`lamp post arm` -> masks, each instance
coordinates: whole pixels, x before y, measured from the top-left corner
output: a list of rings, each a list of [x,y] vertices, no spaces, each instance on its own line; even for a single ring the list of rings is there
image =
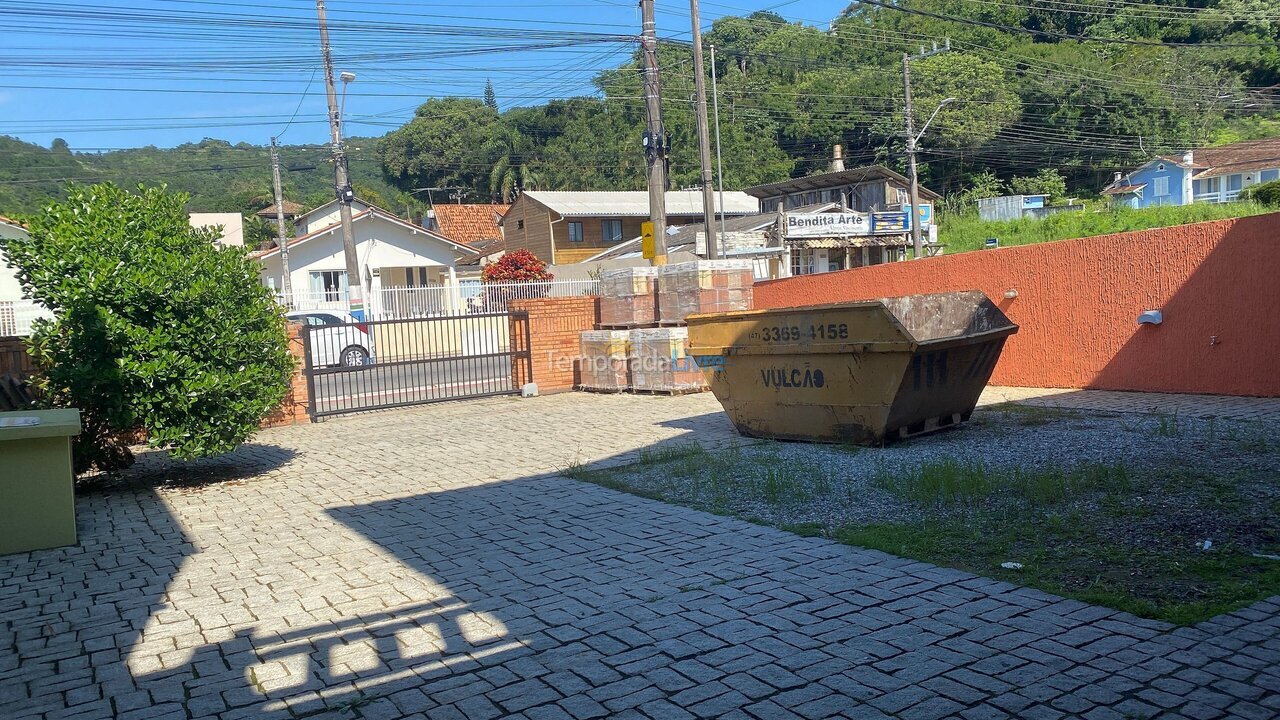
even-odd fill
[[[956,98],[945,98],[933,112],[915,137],[914,142],[918,143],[925,133],[932,122],[936,117],[942,108],[951,103],[956,101]]]

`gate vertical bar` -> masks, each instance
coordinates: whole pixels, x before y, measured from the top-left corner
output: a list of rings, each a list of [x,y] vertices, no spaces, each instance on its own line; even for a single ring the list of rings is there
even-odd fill
[[[315,377],[313,371],[313,362],[311,332],[312,326],[303,323],[302,328],[303,352],[303,371],[306,382],[308,394],[308,413],[310,422],[315,423],[317,419],[317,395],[315,391]]]
[[[521,312],[523,321],[524,333],[524,347],[523,351],[525,362],[525,375],[527,384],[536,382],[533,376],[533,368],[531,338],[531,331],[530,327],[531,323],[528,311]],[[516,390],[522,390],[517,387]]]

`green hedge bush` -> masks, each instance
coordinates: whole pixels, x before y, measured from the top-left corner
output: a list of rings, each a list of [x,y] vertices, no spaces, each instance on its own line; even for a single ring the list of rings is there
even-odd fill
[[[77,471],[118,469],[133,462],[128,445],[142,433],[150,446],[168,449],[179,459],[226,454],[249,438],[284,398],[295,363],[288,349],[285,321],[270,292],[259,281],[259,268],[243,248],[217,248],[214,230],[191,228],[184,207],[188,196],[140,186],[135,194],[111,184],[69,187],[68,197],[27,219],[30,238],[0,240],[26,294],[51,310],[56,319],[38,322],[29,343],[33,358],[45,370],[37,381],[44,401],[52,406],[80,408],[84,430],[75,445]]]

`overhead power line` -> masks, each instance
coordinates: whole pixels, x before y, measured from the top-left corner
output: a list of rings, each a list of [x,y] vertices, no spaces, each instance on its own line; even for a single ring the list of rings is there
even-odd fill
[[[932,12],[876,0],[857,0],[861,4],[871,5],[887,10],[979,27],[998,30],[1013,34],[1026,34],[1062,40],[1156,47],[1188,47],[1201,49],[1212,48],[1256,48],[1277,43],[1225,43],[1221,42],[1207,43],[1192,43],[1100,37],[1014,26],[952,15]]]

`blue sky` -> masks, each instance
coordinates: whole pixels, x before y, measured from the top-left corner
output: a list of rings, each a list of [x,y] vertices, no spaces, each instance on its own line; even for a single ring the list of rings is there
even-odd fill
[[[6,71],[0,78],[0,132],[44,145],[61,136],[77,151],[154,145],[168,147],[209,137],[262,145],[278,133],[283,143],[316,144],[326,141],[325,103],[314,0],[124,0],[112,6],[67,0],[38,4],[20,0],[0,0],[8,40],[0,52]],[[615,36],[639,33],[639,8],[628,0],[552,0],[543,4],[504,0],[481,4],[392,0],[328,0],[328,9],[336,68],[357,73],[346,102],[347,135],[380,135],[402,124],[427,97],[448,95],[481,96],[486,78],[493,81],[502,108],[591,92],[591,75],[623,61],[634,45]],[[823,27],[848,4],[847,0],[733,0],[702,3],[704,30],[717,17],[770,8],[787,18]],[[659,35],[688,39],[688,2],[658,1]]]

